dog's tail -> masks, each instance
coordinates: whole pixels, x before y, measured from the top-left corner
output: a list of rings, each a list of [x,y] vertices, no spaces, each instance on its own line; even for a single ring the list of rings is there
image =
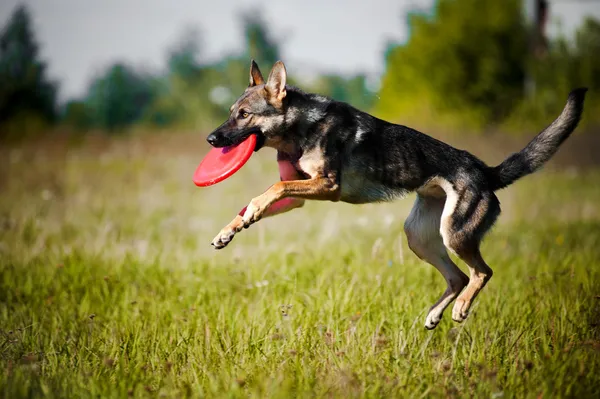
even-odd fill
[[[566,104],[561,114],[555,121],[539,134],[523,149],[519,152],[511,155],[498,166],[490,168],[491,175],[493,181],[492,188],[496,190],[506,187],[518,179],[536,171],[554,155],[562,143],[567,139],[577,126],[581,118],[585,94],[588,88],[579,88],[574,90],[570,93]]]

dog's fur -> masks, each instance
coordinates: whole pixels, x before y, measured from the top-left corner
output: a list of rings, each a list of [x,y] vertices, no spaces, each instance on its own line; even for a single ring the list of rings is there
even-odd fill
[[[283,63],[277,61],[265,83],[257,64],[252,61],[249,86],[232,107],[229,119],[208,137],[208,142],[217,148],[237,144],[251,134],[258,134],[259,140],[256,151],[265,146],[277,149],[281,180],[255,199],[213,239],[212,245],[218,249],[225,247],[239,231],[264,217],[301,206],[305,199],[339,201],[357,204],[395,200],[412,191],[418,192],[415,204],[404,226],[410,247],[417,256],[437,268],[447,281],[447,289],[429,311],[425,325],[429,330],[437,326],[446,307],[456,298],[451,318],[458,322],[464,321],[474,299],[492,276],[492,270],[483,259],[479,249],[481,241],[500,214],[500,204],[494,192],[539,169],[557,150],[559,146],[575,129],[581,117],[586,88],[573,90],[560,116],[519,152],[512,155],[498,166],[490,167],[474,156],[410,128],[385,122],[348,105],[319,95],[306,93],[286,85],[286,72]],[[470,277],[464,274],[447,255],[448,248],[468,265]],[[271,206],[286,197],[294,198],[281,206]]]

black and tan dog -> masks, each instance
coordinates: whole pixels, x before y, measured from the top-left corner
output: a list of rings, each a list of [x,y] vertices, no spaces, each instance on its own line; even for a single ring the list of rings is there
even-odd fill
[[[494,192],[537,170],[556,152],[559,146],[575,129],[581,117],[586,89],[577,89],[572,92],[561,115],[519,152],[512,155],[498,166],[490,167],[471,154],[407,127],[386,122],[345,104],[286,85],[286,71],[282,61],[275,64],[266,83],[254,60],[251,65],[249,86],[232,107],[229,120],[208,136],[209,143],[218,148],[240,142],[253,133],[260,137],[256,149],[266,146],[277,149],[281,180],[250,202],[213,240],[212,245],[218,249],[225,247],[237,233],[264,217],[302,206],[305,200],[342,201],[355,204],[395,200],[412,191],[418,192],[415,204],[404,226],[410,247],[415,254],[438,269],[447,282],[447,289],[429,311],[425,325],[429,330],[437,326],[446,307],[456,298],[451,318],[461,323],[467,316],[474,299],[492,276],[492,269],[486,264],[480,252],[480,242],[500,214],[500,204]],[[468,265],[470,277],[464,274],[447,255],[448,248]],[[295,198],[282,208],[269,206],[286,197]]]

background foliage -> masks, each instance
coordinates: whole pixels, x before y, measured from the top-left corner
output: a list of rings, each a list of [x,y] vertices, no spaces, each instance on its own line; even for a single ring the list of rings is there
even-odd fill
[[[596,92],[600,87],[600,22],[588,18],[572,39],[559,37],[549,42],[547,51],[541,56],[532,56],[531,41],[533,29],[524,18],[523,2],[519,0],[439,0],[429,13],[413,12],[407,15],[411,34],[406,42],[390,45],[385,55],[386,69],[377,92],[364,75],[350,76],[324,73],[308,82],[296,78],[292,67],[290,82],[310,91],[318,92],[346,102],[388,120],[414,126],[478,132],[494,127],[517,132],[537,128],[553,119],[571,89],[583,85]],[[180,39],[166,51],[166,70],[147,72],[122,61],[108,66],[92,80],[84,96],[58,105],[56,94],[58,86],[46,77],[45,64],[39,57],[35,34],[27,8],[23,6],[16,9],[0,36],[0,120],[2,137],[46,129],[48,124],[59,123],[81,131],[94,129],[116,134],[138,124],[145,130],[172,128],[208,130],[226,118],[228,107],[246,87],[249,59],[255,58],[266,75],[274,61],[282,58],[283,46],[268,29],[266,23],[258,14],[246,13],[240,19],[243,28],[245,44],[243,52],[229,54],[216,61],[207,61],[202,52],[202,35],[195,29],[184,30]],[[584,123],[598,123],[600,102],[590,95]]]
[[[0,137],[17,134],[28,134],[36,124],[41,127],[56,120],[57,112],[56,95],[57,85],[49,80],[46,74],[46,65],[39,57],[39,47],[35,38],[31,21],[31,17],[24,6],[16,9],[11,18],[0,34],[0,127]]]

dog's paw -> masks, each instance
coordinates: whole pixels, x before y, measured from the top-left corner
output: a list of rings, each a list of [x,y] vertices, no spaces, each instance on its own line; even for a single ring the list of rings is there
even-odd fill
[[[233,239],[236,233],[242,229],[242,224],[230,224],[221,230],[213,240],[210,244],[216,248],[214,249],[221,249],[228,245]]]
[[[214,249],[221,249],[228,245],[233,239],[236,233],[235,229],[226,228],[222,230],[221,230],[213,240],[210,244],[216,248]]]
[[[458,298],[455,303],[453,308],[452,315],[452,319],[456,322],[460,323],[464,321],[468,316],[469,315],[469,311],[468,310],[470,306],[469,305],[464,299],[460,298]]]
[[[439,323],[440,322],[442,317],[442,313],[434,309],[429,312],[426,318],[425,327],[426,329],[431,330],[435,328]]]
[[[242,219],[244,227],[247,228],[252,224],[260,220],[264,213],[267,207],[265,206],[261,206],[258,201],[252,200],[247,207]]]

